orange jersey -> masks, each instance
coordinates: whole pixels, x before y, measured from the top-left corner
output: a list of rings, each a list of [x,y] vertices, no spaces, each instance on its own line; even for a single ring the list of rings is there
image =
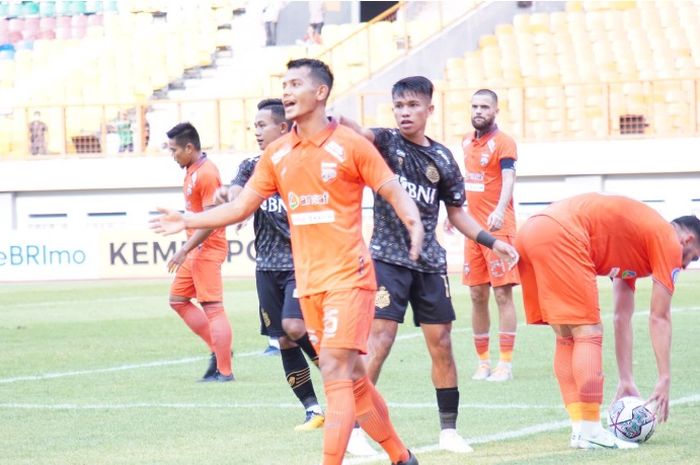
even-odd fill
[[[221,183],[219,172],[215,164],[204,156],[187,168],[183,186],[183,192],[185,197],[186,211],[196,213],[201,212],[207,207],[214,205],[214,195]],[[214,230],[208,238],[201,244],[190,252],[191,257],[199,259],[222,261],[226,258],[228,250],[228,244],[225,234],[225,228],[219,228]],[[187,229],[186,233],[189,240],[195,230]]]
[[[371,258],[362,235],[362,195],[365,184],[376,191],[383,185],[396,177],[371,143],[351,130],[331,121],[326,128],[308,139],[301,139],[294,130],[270,144],[261,158],[252,177],[246,186],[266,198],[279,191],[287,209],[298,292],[300,297],[327,291],[356,288],[376,290],[376,280]]]
[[[496,128],[476,139],[475,133],[472,137],[465,136],[462,142],[466,174],[465,179],[465,187],[469,214],[486,230],[487,218],[495,209],[498,204],[502,188],[502,170],[500,164],[502,159],[509,159],[517,160],[517,150],[516,145],[512,138]],[[494,235],[514,236],[516,232],[515,218],[512,197],[508,202],[505,212],[503,226]]]
[[[538,215],[548,216],[560,224],[580,242],[582,246],[588,248],[592,262],[598,275],[621,278],[633,287],[637,278],[650,276],[673,293],[675,279],[682,266],[682,247],[673,226],[661,217],[659,213],[642,203],[625,197],[604,195],[592,193],[570,198],[553,204]]]

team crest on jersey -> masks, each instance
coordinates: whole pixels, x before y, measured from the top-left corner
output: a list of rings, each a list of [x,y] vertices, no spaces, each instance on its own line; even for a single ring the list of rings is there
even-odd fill
[[[622,272],[621,278],[624,279],[632,279],[637,277],[637,273],[635,271],[631,270],[626,270]]]
[[[482,166],[486,166],[488,163],[490,156],[490,154],[486,153],[482,153],[480,159],[480,165]]]
[[[291,152],[291,148],[289,145],[285,145],[274,153],[271,157],[271,161],[276,165],[280,162],[282,158]]]
[[[341,162],[345,161],[344,155],[344,151],[343,147],[334,141],[329,141],[324,147],[325,150]]]
[[[437,183],[440,179],[440,175],[439,172],[436,167],[432,164],[428,164],[425,174],[429,181],[433,183]]]
[[[384,309],[390,305],[390,294],[388,290],[384,286],[380,286],[380,287],[377,291],[375,299],[375,305],[377,308]]]
[[[324,182],[328,182],[336,178],[337,174],[337,163],[327,162],[321,162],[321,177]]]

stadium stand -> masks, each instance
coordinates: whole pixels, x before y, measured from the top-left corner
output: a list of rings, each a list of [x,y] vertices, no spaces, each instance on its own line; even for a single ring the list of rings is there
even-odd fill
[[[511,23],[497,26],[493,34],[480,37],[478,49],[447,61],[441,92],[444,103],[444,136],[449,143],[469,131],[469,97],[480,87],[495,88],[501,97],[499,122],[509,131],[522,139],[568,139],[604,137],[631,134],[681,135],[698,132],[700,57],[700,3],[687,1],[670,2],[587,1],[567,3],[566,12],[518,14]],[[378,108],[377,120],[385,120],[387,108]]]
[[[244,10],[245,2],[210,0],[195,2],[151,0],[147,1],[0,1],[0,150],[4,159],[28,156],[27,125],[36,109],[48,127],[47,153],[119,153],[130,136],[134,152],[159,152],[160,141],[148,134],[160,134],[168,124],[188,118],[200,128],[208,149],[243,151],[254,148],[247,121],[260,98],[277,92],[287,59],[310,55],[330,63],[336,76],[333,98],[351,96],[357,100],[364,125],[393,125],[390,104],[363,105],[370,92],[357,92],[358,87],[389,67],[410,59],[410,54],[488,2],[402,2],[365,24],[328,24],[323,28],[322,45],[299,45],[259,48],[247,41],[236,52],[236,60],[219,53],[230,49],[236,31],[231,12]],[[500,125],[521,140],[580,139],[634,135],[677,135],[698,133],[700,98],[700,2],[684,1],[569,1],[565,11],[522,13],[479,38],[477,48],[446,60],[443,79],[436,79],[436,109],[430,132],[452,144],[469,131],[469,96],[480,87],[494,88],[501,97]]]

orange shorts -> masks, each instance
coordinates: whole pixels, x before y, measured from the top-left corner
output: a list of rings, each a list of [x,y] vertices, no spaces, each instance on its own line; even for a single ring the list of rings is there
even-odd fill
[[[527,324],[598,324],[600,320],[596,271],[590,253],[590,247],[585,234],[567,230],[552,218],[545,216],[534,216],[527,221],[518,232],[515,245],[520,254],[519,268]]]
[[[223,302],[223,287],[221,273],[221,262],[216,261],[187,258],[183,264],[178,268],[170,289],[170,295],[192,298],[196,298],[198,302]]]
[[[322,347],[348,349],[354,349],[363,354],[367,354],[367,342],[374,317],[376,291],[356,288],[324,292],[299,298],[306,327],[311,341],[318,352]]]
[[[465,239],[464,256],[464,267],[462,277],[463,284],[470,286],[489,284],[493,287],[498,287],[506,285],[515,285],[520,284],[520,278],[517,266],[508,271],[507,265],[490,249],[471,240]],[[513,237],[509,236],[497,236],[498,239],[512,245],[514,241]]]

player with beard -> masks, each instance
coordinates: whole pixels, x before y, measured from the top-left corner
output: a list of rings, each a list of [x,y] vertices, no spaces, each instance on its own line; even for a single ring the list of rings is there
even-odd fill
[[[444,202],[450,222],[465,236],[491,250],[511,268],[517,263],[518,255],[512,246],[493,237],[475,222],[464,210],[464,182],[459,167],[448,148],[424,135],[427,120],[433,111],[432,98],[433,86],[430,80],[420,75],[399,80],[392,88],[393,109],[398,129],[377,128],[367,129],[344,117],[341,122],[353,128],[373,143],[418,206],[425,229],[425,240],[418,261],[410,260],[407,251],[409,235],[388,203],[375,194],[374,213],[374,226],[370,247],[377,271],[378,290],[375,305],[375,316],[369,341],[368,368],[370,378],[376,383],[382,367],[390,352],[396,337],[399,323],[403,323],[408,304],[412,307],[414,324],[421,327],[432,362],[432,379],[436,392],[441,430],[439,437],[439,447],[445,450],[461,453],[471,452],[472,448],[456,431],[459,402],[457,371],[452,349],[451,331],[455,313],[451,300],[447,270],[446,250],[437,241],[435,230],[438,220],[440,202]]]
[[[513,200],[517,151],[515,141],[498,128],[495,118],[499,111],[497,94],[488,89],[480,89],[473,95],[471,104],[473,135],[465,137],[462,142],[466,175],[465,187],[469,214],[484,228],[502,241],[513,245],[516,228]],[[465,241],[463,283],[469,286],[472,306],[472,326],[474,343],[479,360],[477,369],[471,379],[502,382],[512,379],[512,358],[517,324],[512,292],[512,287],[520,282],[517,268],[509,269],[499,256],[488,248],[471,241]],[[489,300],[491,287],[499,310],[499,335],[500,357],[497,367],[492,371],[489,354],[489,340],[490,325]]]
[[[291,248],[289,226],[286,209],[278,193],[264,201],[254,215],[255,248],[256,252],[256,287],[259,301],[262,333],[278,339],[283,367],[288,384],[304,407],[307,419],[294,429],[302,432],[323,426],[324,418],[313,387],[309,365],[304,356],[304,352],[314,364],[318,365],[318,354],[309,340],[298,299],[295,294],[296,286]],[[259,102],[258,111],[254,120],[255,136],[260,149],[264,151],[269,144],[289,132],[292,123],[286,119],[281,99],[267,99]],[[216,203],[232,202],[242,191],[260,159],[260,155],[242,161],[230,187],[219,188]]]

